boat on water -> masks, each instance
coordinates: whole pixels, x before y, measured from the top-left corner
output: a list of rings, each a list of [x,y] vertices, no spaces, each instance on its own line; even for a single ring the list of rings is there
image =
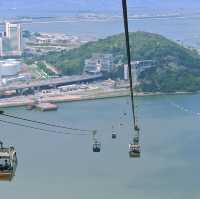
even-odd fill
[[[0,181],[11,181],[15,175],[16,170],[17,166],[17,156],[15,148],[12,146],[8,147],[4,147],[2,142],[0,142]]]

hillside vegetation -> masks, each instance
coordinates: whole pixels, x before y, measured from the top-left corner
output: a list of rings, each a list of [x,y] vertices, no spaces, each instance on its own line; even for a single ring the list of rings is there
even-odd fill
[[[158,90],[166,92],[183,91],[193,91],[200,90],[200,57],[196,51],[188,49],[160,35],[143,32],[137,32],[135,33],[130,33],[131,54],[133,60],[153,60],[155,63],[155,67],[144,72],[139,77],[141,84],[138,88],[143,91],[158,91]],[[105,39],[101,39],[95,42],[90,42],[84,45],[79,48],[68,51],[56,52],[52,52],[47,55],[40,57],[40,59],[45,60],[49,63],[55,65],[61,70],[63,74],[71,75],[72,74],[81,74],[84,66],[84,60],[91,57],[93,53],[112,53],[115,58],[115,63],[121,63],[121,65],[127,62],[126,59],[125,43],[123,33],[118,35],[110,36]],[[122,68],[119,67],[109,75],[117,77],[122,75]]]

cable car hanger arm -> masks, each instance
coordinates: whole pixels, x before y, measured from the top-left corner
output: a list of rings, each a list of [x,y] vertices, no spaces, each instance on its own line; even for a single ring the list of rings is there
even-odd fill
[[[129,79],[130,86],[131,102],[133,118],[133,122],[134,128],[136,131],[139,131],[139,128],[137,124],[136,124],[135,107],[134,101],[133,86],[132,78],[131,61],[131,54],[130,47],[129,34],[128,19],[127,2],[126,0],[122,0],[123,13],[124,25],[125,35],[126,43],[126,47],[128,63]]]

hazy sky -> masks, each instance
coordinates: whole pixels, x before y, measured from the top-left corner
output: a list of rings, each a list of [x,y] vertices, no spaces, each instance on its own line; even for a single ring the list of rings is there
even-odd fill
[[[121,0],[0,0],[0,17],[4,17],[4,18],[8,17],[23,16],[54,16],[70,14],[71,12],[76,13],[81,11],[84,12],[121,12]],[[200,0],[128,0],[128,5],[130,10],[134,10],[135,14],[155,12],[161,12],[161,13],[170,11],[174,11],[182,9],[184,11],[195,12],[200,10]]]
[[[73,10],[83,9],[88,10],[92,9],[99,10],[109,9],[110,10],[117,10],[120,8],[121,4],[121,0],[42,0],[44,1],[38,0],[0,0],[0,9],[19,8],[17,9],[24,8],[53,8],[60,9]],[[193,8],[200,7],[200,0],[128,0],[129,6],[134,7],[143,7],[160,8],[158,7],[167,8]]]

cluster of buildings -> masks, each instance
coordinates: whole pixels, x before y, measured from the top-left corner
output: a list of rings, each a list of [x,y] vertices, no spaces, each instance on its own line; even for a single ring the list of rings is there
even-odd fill
[[[108,73],[113,71],[114,67],[118,67],[116,66],[118,65],[114,64],[114,58],[112,54],[94,53],[93,53],[91,57],[91,58],[85,60],[84,71],[84,73],[89,74],[98,74],[104,72],[108,72]],[[155,66],[154,61],[152,60],[141,60],[139,61],[132,61],[131,63],[132,69],[132,73],[133,81],[134,85],[140,84],[138,78],[141,73]],[[129,73],[128,66],[126,63],[124,66],[124,80],[128,80],[129,78]],[[118,66],[121,67],[121,65]]]
[[[24,39],[26,46],[25,44],[26,52],[28,52],[34,54],[40,54],[49,52],[54,51],[54,52],[57,51],[58,52],[64,50],[68,50],[79,47],[82,44],[84,44],[90,41],[96,41],[96,38],[87,36],[78,36],[60,33],[32,33],[30,36],[30,37]]]
[[[22,54],[22,37],[21,28],[20,24],[14,24],[7,22],[5,25],[5,32],[0,33],[0,57],[4,57],[21,56]]]
[[[80,42],[80,41],[79,37],[75,36],[62,34],[54,33],[55,34],[51,33],[52,34],[48,33],[40,33],[34,38],[34,42],[37,44],[41,44],[42,45],[46,44],[53,45],[64,45],[75,44],[79,44]]]
[[[91,58],[85,60],[84,73],[95,74],[97,74],[103,72],[111,72],[113,70],[114,64],[113,59],[114,61],[113,55],[111,54],[106,54],[94,53]]]

